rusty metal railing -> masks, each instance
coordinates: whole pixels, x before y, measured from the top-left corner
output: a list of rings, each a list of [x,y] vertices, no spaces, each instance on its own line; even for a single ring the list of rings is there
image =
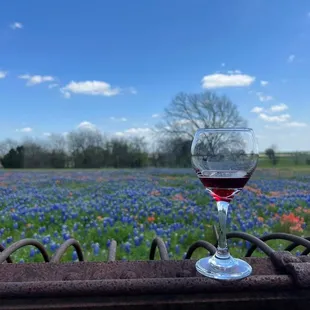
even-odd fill
[[[310,237],[305,237],[305,238],[290,234],[284,233],[272,233],[259,238],[244,232],[231,232],[227,234],[227,239],[233,239],[231,238],[239,239],[250,242],[251,246],[245,254],[245,257],[251,257],[255,250],[259,249],[270,257],[275,251],[265,242],[272,240],[284,240],[289,241],[292,243],[286,247],[285,250],[290,252],[299,246],[303,246],[305,248],[301,255],[302,256],[308,255],[310,252]],[[0,264],[6,261],[9,263],[13,263],[12,258],[9,256],[21,248],[27,246],[33,246],[37,248],[42,255],[44,261],[47,262],[58,263],[71,245],[75,249],[79,261],[84,261],[82,249],[78,241],[72,238],[65,241],[50,259],[43,244],[34,239],[23,239],[14,243],[7,248],[4,248],[0,243]],[[160,259],[163,260],[169,260],[168,250],[167,249],[164,241],[160,237],[156,237],[153,241],[151,245],[149,257],[150,260],[154,260],[156,251],[158,248]],[[190,259],[197,248],[204,248],[212,255],[215,253],[217,244],[212,244],[206,241],[200,240],[190,246],[185,256],[185,259]],[[117,244],[115,240],[112,240],[108,250],[108,261],[116,261]],[[217,233],[215,227],[214,229],[215,233]]]
[[[305,308],[310,305],[310,237],[305,238],[284,233],[273,233],[259,238],[243,232],[229,232],[226,238],[247,241],[252,245],[247,249],[244,259],[250,263],[253,268],[253,274],[244,280],[223,282],[203,277],[195,271],[195,260],[191,259],[194,252],[200,248],[204,248],[212,255],[216,250],[216,245],[200,239],[189,247],[183,261],[170,260],[165,243],[160,237],[156,237],[151,244],[148,261],[133,261],[125,262],[116,260],[117,244],[113,239],[109,245],[107,262],[85,262],[82,249],[77,240],[70,239],[63,243],[51,258],[41,243],[33,239],[24,239],[13,244],[6,248],[0,245],[0,308],[9,309],[133,309],[144,309],[148,307],[155,309],[204,309],[208,307],[219,309],[265,309],[277,309],[290,307]],[[13,264],[11,254],[26,246],[34,246],[39,250],[45,263]],[[283,251],[276,251],[266,243],[271,240],[285,240],[291,242]],[[73,247],[80,262],[61,263],[62,256]],[[264,258],[251,257],[258,248],[267,256]],[[300,256],[294,256],[291,252],[299,246],[304,247]],[[159,260],[155,260],[156,251],[159,251]]]

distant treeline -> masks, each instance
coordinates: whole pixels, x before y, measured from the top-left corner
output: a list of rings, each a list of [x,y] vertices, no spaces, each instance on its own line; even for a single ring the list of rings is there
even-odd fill
[[[182,93],[177,94],[161,116],[160,121],[155,127],[152,135],[150,129],[147,130],[147,137],[136,137],[118,138],[108,138],[92,126],[74,131],[66,135],[52,135],[44,141],[25,140],[22,144],[8,139],[0,143],[0,164],[5,168],[137,168],[150,166],[155,167],[173,167],[186,168],[191,166],[190,148],[196,129],[204,128],[247,127],[247,122],[240,114],[237,106],[230,101],[226,96],[219,96],[212,92],[206,91],[201,93]],[[276,147],[272,146],[265,151],[265,157],[259,163],[263,165],[277,165],[285,161],[291,165],[310,164],[310,154],[295,153],[288,157],[283,157],[276,153]]]
[[[13,169],[20,168],[108,168],[137,168],[150,166],[157,167],[189,167],[191,163],[190,154],[190,149],[191,141],[178,138],[171,139],[163,141],[158,145],[154,151],[150,151],[150,147],[146,143],[143,138],[118,138],[106,139],[100,132],[91,130],[81,130],[70,133],[67,137],[56,135],[51,136],[48,141],[42,142],[27,141],[23,144],[12,148],[8,145],[10,141],[2,143],[2,151],[3,155],[0,158],[0,162],[3,168],[9,168]],[[3,152],[5,146],[7,150]]]

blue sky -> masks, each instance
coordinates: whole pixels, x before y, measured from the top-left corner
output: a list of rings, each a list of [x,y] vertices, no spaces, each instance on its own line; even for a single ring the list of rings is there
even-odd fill
[[[241,113],[249,122],[256,132],[261,150],[275,143],[280,150],[310,150],[310,144],[310,3],[306,0],[285,0],[232,0],[187,0],[112,0],[67,1],[12,0],[0,2],[0,139],[8,137],[19,139],[27,135],[42,138],[50,133],[64,133],[81,126],[95,126],[106,133],[124,135],[147,135],[150,128],[160,120],[160,115],[178,91],[199,92],[207,89],[225,94],[239,107]]]

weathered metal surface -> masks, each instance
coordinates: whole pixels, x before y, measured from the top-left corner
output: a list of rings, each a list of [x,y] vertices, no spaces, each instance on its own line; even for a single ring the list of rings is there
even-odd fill
[[[288,240],[293,243],[287,248],[292,249],[301,244],[305,249],[304,253],[310,250],[309,240],[302,238],[285,234],[274,234],[260,239],[244,233],[228,233],[228,238],[239,238],[252,242],[253,246],[248,252],[249,257],[258,246],[268,257],[264,258],[246,257],[245,260],[249,262],[253,268],[253,274],[246,279],[235,281],[219,281],[203,277],[195,271],[195,261],[189,259],[197,248],[202,247],[208,250],[211,255],[215,252],[215,246],[205,241],[198,241],[189,248],[184,260],[179,261],[169,260],[168,252],[162,239],[158,237],[154,239],[150,252],[149,261],[137,261],[129,262],[115,261],[117,246],[115,240],[111,242],[108,255],[108,262],[84,262],[82,251],[77,241],[73,239],[68,240],[62,245],[51,259],[46,254],[42,245],[30,239],[23,240],[12,245],[6,249],[0,247],[0,262],[7,262],[0,265],[0,308],[5,309],[141,309],[147,308],[156,309],[245,309],[258,310],[276,309],[292,307],[296,309],[306,309],[310,304],[310,256],[303,255],[298,257],[294,256],[288,251],[276,252],[264,242],[276,238]],[[43,248],[41,252],[46,263],[12,264],[10,256],[14,251],[25,245],[32,245]],[[76,249],[80,262],[64,263],[59,263],[64,253],[71,245]],[[154,261],[157,248],[161,260]]]
[[[148,307],[155,309],[187,309],[209,307],[213,309],[233,309],[232,305],[241,309],[251,306],[251,310],[263,305],[267,309],[290,304],[296,306],[305,305],[310,302],[309,290],[299,288],[292,277],[278,270],[269,258],[245,258],[253,266],[253,275],[243,280],[223,282],[203,277],[196,273],[194,260],[173,261],[154,261],[94,263],[83,262],[75,263],[44,263],[22,264],[4,264],[0,265],[1,280],[0,285],[0,305],[6,309],[49,309],[130,309]]]

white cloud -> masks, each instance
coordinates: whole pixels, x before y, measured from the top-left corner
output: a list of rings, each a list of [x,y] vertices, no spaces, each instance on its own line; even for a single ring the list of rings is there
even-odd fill
[[[26,86],[31,86],[39,84],[46,82],[50,82],[54,81],[54,77],[50,76],[38,75],[32,75],[32,76],[28,74],[23,74],[25,75],[21,75],[17,77],[21,79],[27,80]]]
[[[101,81],[85,81],[79,82],[71,81],[71,82],[61,89],[61,91],[65,96],[65,97],[69,98],[72,93],[75,94],[94,95],[109,96],[113,96],[118,94],[122,91],[121,90],[120,88],[112,88],[111,85],[105,82]]]
[[[127,121],[127,118],[123,117],[120,118],[110,117],[110,120],[114,121],[125,122]]]
[[[255,77],[244,74],[234,72],[234,73],[229,74],[225,74],[217,73],[209,75],[204,76],[202,80],[202,87],[206,89],[218,88],[225,87],[242,87],[251,85],[255,80]]]
[[[152,118],[159,118],[160,116],[160,114],[154,114],[153,113]]]
[[[297,57],[293,54],[289,55],[289,56],[287,60],[288,63],[292,63],[295,59]]]
[[[0,71],[0,79],[2,79],[6,77],[7,76],[7,72],[3,71]]]
[[[20,129],[16,129],[16,132],[25,132],[26,133],[34,131],[33,130],[33,129],[29,127],[27,127]]]
[[[262,80],[260,82],[261,86],[266,86],[270,83],[268,81]]]
[[[264,109],[261,107],[256,107],[258,106],[255,107],[250,111],[254,113],[259,113],[263,112]]]
[[[84,121],[82,122],[77,126],[78,128],[79,129],[93,130],[92,131],[96,130],[96,125],[95,125],[92,123],[88,121]]]
[[[44,132],[43,135],[43,136],[50,137],[51,135],[52,134],[48,132]]]
[[[23,24],[19,22],[15,22],[11,24],[10,27],[14,30],[18,29],[22,29],[23,28]]]
[[[221,63],[221,67],[225,67],[227,65],[225,63]]]
[[[301,122],[290,122],[283,124],[287,127],[305,127],[309,126],[305,123]]]
[[[270,111],[273,112],[280,112],[288,109],[288,106],[286,104],[282,103],[278,105],[274,105],[270,107]]]
[[[288,114],[283,114],[276,116],[270,116],[264,113],[260,113],[259,116],[262,120],[269,122],[276,122],[274,123],[286,122],[290,117],[290,115]]]
[[[273,97],[269,95],[264,95],[263,93],[259,92],[256,93],[256,94],[258,98],[261,102],[264,102],[273,100]]]

